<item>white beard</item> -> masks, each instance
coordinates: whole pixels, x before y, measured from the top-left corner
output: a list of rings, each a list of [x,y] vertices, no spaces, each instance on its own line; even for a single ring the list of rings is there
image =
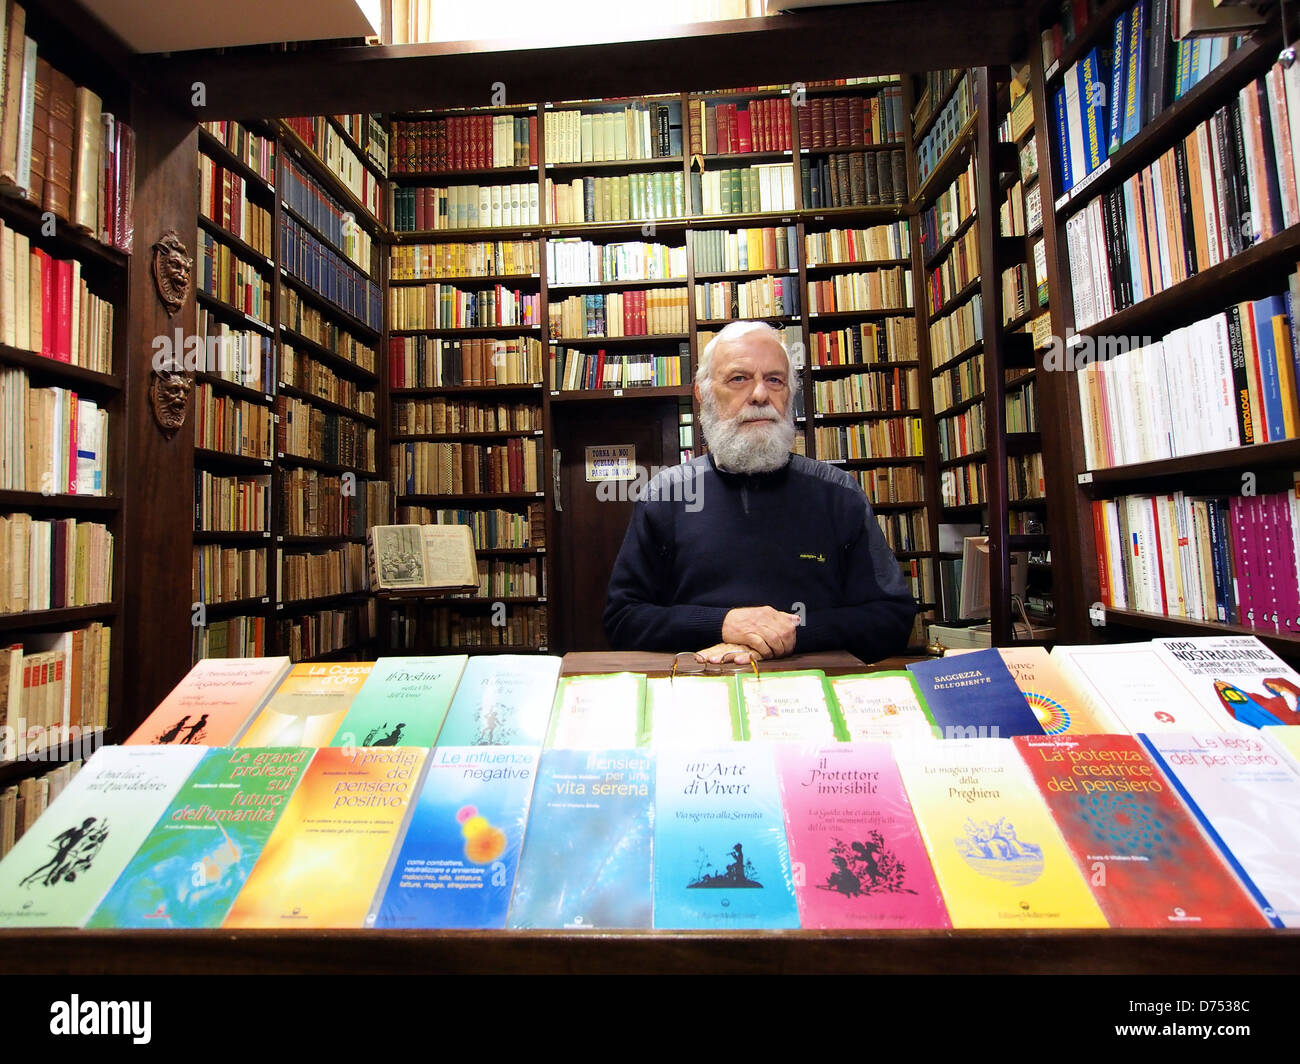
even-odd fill
[[[745,406],[734,418],[726,419],[719,416],[711,382],[701,389],[700,421],[709,448],[719,466],[730,472],[748,474],[771,472],[784,466],[788,460],[796,431],[792,416],[779,414],[774,407]],[[758,426],[746,425],[754,421],[765,422]]]

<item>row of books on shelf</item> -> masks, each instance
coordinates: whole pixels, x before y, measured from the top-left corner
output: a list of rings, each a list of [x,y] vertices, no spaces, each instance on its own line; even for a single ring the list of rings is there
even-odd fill
[[[696,318],[702,320],[720,320],[766,318],[784,316],[796,316],[800,314],[799,282],[796,276],[767,276],[744,282],[718,281],[694,285]]]
[[[808,283],[808,310],[811,315],[848,311],[909,310],[913,304],[912,272],[908,267],[898,266],[882,269],[839,274],[823,279],[810,279]]]
[[[513,275],[538,275],[538,242],[534,240],[509,240],[503,241],[452,242],[429,244],[394,244],[387,248],[391,281],[438,278]]]
[[[204,544],[193,547],[192,566],[192,601],[208,604],[233,602],[265,597],[268,593],[268,550],[264,547],[249,548],[225,547],[218,544]]]
[[[428,399],[393,401],[392,406],[392,431],[397,434],[442,434],[540,430],[542,426],[541,408],[534,402],[514,402],[433,397]]]
[[[243,175],[226,167],[201,152],[197,156],[198,176],[198,213],[268,258],[272,255],[272,212],[249,200],[247,193],[247,182]]]
[[[927,516],[924,510],[875,514],[876,520],[888,545],[891,550],[903,552],[928,551],[930,547],[930,541]]]
[[[484,612],[485,608],[496,611],[495,603],[463,610],[456,608],[438,608],[422,617],[418,610],[408,612],[405,618],[399,618],[395,630],[398,647],[413,646],[418,642],[430,648],[471,649],[490,649],[524,648],[546,650],[548,646],[548,613],[546,605],[508,605],[503,622],[499,613]]]
[[[923,423],[920,417],[895,417],[864,423],[854,423],[815,427],[814,434],[817,459],[831,461],[924,456]]]
[[[981,462],[964,462],[942,471],[940,477],[940,488],[941,504],[945,507],[960,507],[985,503],[987,499],[985,464]]]
[[[194,416],[195,446],[202,449],[246,457],[269,460],[272,456],[273,421],[271,409],[262,403],[220,394],[204,381],[199,381],[195,386]]]
[[[275,399],[275,449],[282,454],[303,457],[336,465],[352,466],[373,473],[375,464],[376,432],[374,428],[334,412],[321,410],[309,403],[279,394]]]
[[[312,396],[347,408],[361,415],[373,418],[376,414],[376,396],[374,390],[368,390],[353,381],[337,376],[332,368],[315,358],[310,351],[298,349],[290,342],[281,343],[279,378],[282,386],[298,389]]]
[[[60,388],[31,388],[26,370],[0,368],[0,408],[3,412],[3,445],[0,449],[0,490],[39,492],[46,494],[106,495],[107,484],[108,411],[68,390]]]
[[[1269,633],[1300,633],[1300,518],[1296,489],[1250,495],[1216,496],[1179,492],[1154,495],[1127,495],[1093,502],[1092,509],[1101,595],[1103,604],[1180,617],[1244,625]]]
[[[313,177],[287,156],[282,159],[279,190],[284,203],[362,271],[370,274],[372,258],[372,237],[364,227],[358,224],[354,212],[322,188]]]
[[[540,550],[546,548],[545,521],[545,507],[540,503],[528,503],[521,511],[496,508],[469,509],[465,508],[436,509],[420,506],[402,506],[397,508],[397,520],[402,523],[456,525],[470,527],[476,550],[527,549]]]
[[[858,229],[833,229],[822,232],[808,232],[805,237],[806,260],[809,267],[837,265],[849,265],[861,262],[873,262],[911,257],[911,219],[903,219],[888,224]],[[792,253],[789,262],[794,263],[795,259]],[[700,234],[696,234],[697,248]]]
[[[959,413],[937,419],[935,425],[940,461],[947,461],[983,452],[985,447],[986,431],[985,411],[982,404],[976,404]]]
[[[971,227],[952,245],[939,263],[926,274],[927,306],[931,316],[941,313],[948,303],[968,288],[981,274],[980,251],[980,235],[977,227]]]
[[[385,180],[377,176],[325,116],[283,119],[284,123],[362,205],[372,218],[380,218]]]
[[[394,120],[392,128],[392,144],[391,171],[392,175],[538,165],[538,130],[536,114],[496,115],[476,114],[423,120]],[[552,118],[547,114],[548,128]]]
[[[1265,79],[1249,83],[1236,98],[1154,161],[1067,220],[1066,231],[1077,327],[1084,328],[1163,291],[1271,237],[1300,220],[1295,167],[1295,137],[1300,131],[1300,110],[1293,119],[1281,91],[1280,65]]]
[[[516,437],[491,445],[462,443],[417,441],[393,444],[390,455],[391,481],[395,494],[443,495],[536,492],[542,489],[542,446],[539,440],[529,437]]]
[[[208,620],[206,624],[192,626],[192,661],[207,657],[211,658],[265,656],[267,649],[267,621],[265,615],[226,617]],[[301,655],[291,660],[300,660]]]
[[[1022,383],[1014,389],[1011,388],[1012,381],[1008,380],[1005,401],[1004,430],[1008,433],[1035,432],[1039,430],[1039,418],[1036,382],[1032,378],[1026,383]]]
[[[817,414],[898,411],[910,411],[918,405],[918,370],[896,368],[891,371],[879,371],[813,381],[814,410]]]
[[[477,562],[478,585],[476,589],[465,593],[464,597],[492,598],[535,597],[546,595],[544,565],[540,559],[534,558],[522,561],[504,561],[479,558]]]
[[[97,621],[84,627],[64,632],[29,634],[0,651],[0,762],[38,755],[66,739],[106,727],[112,628]]]
[[[0,790],[0,858],[7,854],[19,837],[36,822],[51,802],[56,798],[82,765],[82,758],[64,763],[42,775],[26,777],[17,783]]]
[[[542,342],[535,338],[445,340],[431,337],[395,336],[390,338],[388,355],[389,383],[392,388],[445,387],[540,383],[543,379],[545,354]]]
[[[681,103],[677,100],[643,101],[592,111],[546,108],[544,119],[546,158],[547,165],[681,157],[683,144]]]
[[[800,159],[801,190],[805,209],[904,204],[908,197],[905,153],[901,150],[837,153],[822,159]],[[760,210],[793,210],[793,202],[783,202]]]
[[[789,164],[758,164],[743,168],[691,172],[691,203],[697,212],[704,215],[722,215],[795,210],[794,172]],[[599,216],[585,220],[603,220]]]
[[[265,271],[248,262],[235,249],[200,227],[197,231],[194,276],[195,289],[209,296],[235,311],[248,315],[264,325],[269,325],[271,316],[271,279]]]
[[[389,508],[389,485],[384,481],[367,479],[359,483],[311,469],[291,468],[283,471],[280,480],[280,511],[283,534],[291,536],[340,536],[363,537],[370,526],[387,523]]]
[[[882,321],[860,323],[837,330],[810,332],[809,345],[812,367],[822,368],[902,361],[913,361],[917,360],[916,324],[914,319],[895,315]]]
[[[279,645],[283,646],[290,659],[295,662],[359,646],[373,639],[377,631],[377,608],[374,599],[342,608],[322,609],[288,618],[275,624],[274,633]]]
[[[939,194],[932,205],[921,212],[918,220],[921,244],[928,256],[933,256],[940,246],[974,215],[976,208],[976,164],[973,155],[966,167],[945,190]]]
[[[1042,453],[1032,452],[1028,454],[1009,456],[1007,460],[1008,474],[1008,499],[1013,502],[1024,502],[1046,498],[1045,480]]]
[[[1061,165],[1062,191],[1069,191],[1171,104],[1182,97],[1226,59],[1237,43],[1233,37],[1199,37],[1183,40],[1172,40],[1169,20],[1171,0],[1143,0],[1112,18],[1108,37],[1065,71],[1053,97],[1058,157]]]
[[[383,325],[383,305],[381,288],[368,277],[368,272],[358,269],[287,214],[281,213],[279,266],[341,310],[358,319],[372,330],[379,331]]]
[[[959,83],[923,137],[915,146],[917,158],[917,183],[922,186],[981,104],[975,97],[975,86],[969,72],[963,71],[956,75]]]
[[[311,552],[280,552],[280,563],[276,571],[276,594],[281,603],[290,604],[295,602],[364,591],[369,587],[364,544],[344,543],[335,547]]]
[[[516,326],[529,327],[540,323],[540,293],[526,292],[499,284],[488,290],[466,291],[450,283],[431,283],[420,286],[392,287],[388,293],[388,326],[390,330],[451,329],[496,326]]]
[[[154,352],[162,361],[169,354],[184,366],[195,365],[203,372],[266,394],[274,377],[273,363],[274,359],[272,338],[265,330],[258,328],[241,328],[221,320],[211,308],[196,302],[196,330],[193,337],[187,337],[177,329],[170,338],[164,334],[154,340]]]
[[[235,156],[238,161],[251,170],[273,189],[276,178],[276,138],[254,132],[238,121],[220,120],[201,123],[201,127]]]
[[[984,359],[982,353],[957,364],[952,368],[936,372],[931,382],[934,410],[938,413],[943,413],[953,406],[984,394]]]
[[[805,98],[800,111],[800,145],[804,150],[825,148],[900,143],[904,140],[904,119],[901,84],[886,85],[875,95],[868,97],[853,95],[845,96]]]
[[[936,371],[952,360],[968,355],[983,340],[982,295],[978,290],[971,297],[960,304],[951,312],[931,321],[929,325],[929,345],[932,366]]]
[[[83,277],[80,261],[55,259],[40,247],[33,247],[30,237],[0,222],[0,343],[75,366],[106,373],[113,372],[114,306],[92,292]]]
[[[688,329],[688,313],[687,292],[684,286],[680,288],[660,288],[591,293],[570,296],[548,305],[548,322],[552,339],[674,335],[686,333]]]
[[[1220,674],[1250,685],[1286,666],[1216,640],[1167,645],[976,651],[898,672],[828,678],[815,671],[728,677],[558,676],[558,659],[451,656],[296,666],[283,659],[203,661],[123,746],[100,751],[0,867],[0,920],[9,926],[252,927],[294,925],[330,927],[783,927],[1285,927],[1300,921],[1293,812],[1300,807],[1294,728],[1219,727],[1197,700]],[[103,832],[105,819],[129,826],[71,879],[50,865],[51,840],[61,831]],[[1063,721],[1099,677],[1132,718],[1154,725],[1135,735]],[[309,867],[345,861],[355,874],[323,891]],[[1142,817],[1159,821],[1162,846],[1120,826]],[[207,853],[215,866],[199,890],[192,869]],[[1208,721],[1191,733],[1177,719]]]
[[[635,173],[620,176],[575,178],[570,182],[558,182],[547,177],[543,202],[548,220],[554,224],[576,224],[618,221],[641,221],[683,217],[686,211],[683,177],[681,171],[667,172]],[[533,223],[538,220],[534,209]]]
[[[113,597],[114,536],[104,524],[71,519],[39,520],[26,513],[13,513],[0,518],[0,613],[24,612],[77,607],[110,602]]]
[[[194,505],[195,531],[261,532],[270,530],[270,510],[272,495],[270,476],[225,476],[214,474],[203,469],[196,469],[194,479]]]
[[[1251,444],[1297,438],[1300,433],[1300,400],[1291,288],[1287,292],[1230,306],[1226,311],[1177,329],[1160,339],[1127,349],[1117,340],[1115,353],[1086,362],[1077,375],[1083,426],[1084,460],[1088,469],[1175,457]],[[1290,276],[1292,289],[1300,285],[1300,273]]]
[[[924,503],[926,491],[924,470],[914,465],[903,465],[871,469],[849,471],[861,484],[867,496],[874,504]]]
[[[282,333],[286,330],[296,333],[370,373],[374,373],[376,363],[375,348],[329,318],[316,308],[306,303],[301,295],[286,285],[281,285],[279,323]]]
[[[692,99],[689,104],[691,155],[723,155],[763,152],[788,151],[792,149],[790,102],[784,98],[767,97],[736,102],[713,103],[705,99]],[[866,126],[866,111],[861,97],[855,99],[857,105],[856,124],[857,140],[847,139],[849,127],[848,98],[844,99],[845,113],[840,125],[844,143],[854,145],[869,144],[870,128]],[[824,113],[818,106],[828,101],[817,99],[809,102],[809,110],[818,107],[818,141],[825,137]],[[831,135],[837,133],[832,115]]]
[[[394,187],[391,197],[391,224],[394,232],[408,232],[536,225],[540,219],[537,183],[533,182],[487,185],[436,186],[412,188]],[[549,219],[559,221],[552,207]]]
[[[689,343],[678,344],[678,355],[640,354],[630,353],[551,348],[550,385],[552,389],[573,390],[681,386],[689,380]]]
[[[3,93],[0,97],[0,181],[19,195],[104,244],[130,254],[133,244],[134,135],[131,127],[103,109],[101,97],[87,87],[77,85],[40,55],[37,42],[26,33],[27,23],[24,5],[8,0],[0,9],[0,47],[3,53]]]
[[[634,280],[687,279],[686,247],[633,241],[599,244],[573,237],[547,240],[545,247],[547,276],[549,287]],[[698,269],[698,241],[696,257]]]
[[[389,175],[389,153],[390,137],[382,119],[382,115],[368,113],[366,114],[337,114],[332,116],[342,129],[365,153],[366,157],[383,178]]]

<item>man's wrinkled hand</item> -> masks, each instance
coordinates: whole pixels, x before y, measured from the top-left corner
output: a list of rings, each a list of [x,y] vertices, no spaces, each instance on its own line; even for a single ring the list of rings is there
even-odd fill
[[[750,647],[734,643],[721,642],[695,653],[695,659],[699,662],[710,664],[725,664],[748,665],[752,660],[761,659],[762,655]]]
[[[724,618],[721,634],[725,643],[734,643],[753,649],[763,658],[787,656],[795,651],[795,631],[799,621],[799,615],[779,611],[769,606],[733,608]]]

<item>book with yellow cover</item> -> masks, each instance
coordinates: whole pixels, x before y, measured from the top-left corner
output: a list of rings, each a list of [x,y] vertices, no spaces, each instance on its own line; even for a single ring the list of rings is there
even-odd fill
[[[406,747],[358,748],[329,747],[318,750],[222,926],[230,928],[361,928],[390,855],[400,837],[428,755],[427,749]]]
[[[1105,927],[1109,926],[1078,870],[1032,778],[1009,739],[991,738],[896,745],[894,752],[954,928]]]
[[[337,662],[308,662],[295,665],[262,710],[249,725],[237,744],[242,747],[265,746],[294,746],[321,747],[330,743],[352,704],[353,699],[370,674],[375,663]]]
[[[125,745],[192,745],[225,746],[234,744],[249,721],[276,689],[290,668],[289,657],[209,659],[200,660],[126,741]]]
[[[1118,727],[1091,707],[1054,663],[1044,647],[1022,646],[998,647],[999,653],[1046,735],[1083,734],[1105,734],[1117,732]]]

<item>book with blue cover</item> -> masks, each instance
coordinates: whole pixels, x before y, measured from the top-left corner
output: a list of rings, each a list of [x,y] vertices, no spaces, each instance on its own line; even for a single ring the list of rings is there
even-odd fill
[[[387,746],[430,747],[435,744],[462,673],[468,660],[467,654],[426,657],[386,657],[376,662],[329,745],[335,747],[360,747]]]
[[[479,747],[438,747],[430,753],[427,770],[405,833],[366,922],[377,928],[504,928],[536,774],[538,749],[524,746],[483,746]]]
[[[906,665],[917,681],[943,739],[1000,737],[1007,738],[1017,735],[1043,735],[1043,728],[997,650],[991,648],[950,657],[914,662]]]
[[[771,747],[766,744],[737,744],[727,747],[693,750],[669,749],[657,752],[654,839],[654,927],[709,930],[800,927],[779,788]]]
[[[313,756],[312,748],[239,748],[209,748],[86,926],[100,928],[220,928]]]
[[[650,751],[547,749],[542,755],[508,921],[510,928],[648,928],[652,926],[652,835],[654,816],[654,759]]]
[[[561,663],[559,657],[531,655],[479,655],[471,658],[465,668],[438,739],[439,746],[542,745],[551,713],[554,693]]]

